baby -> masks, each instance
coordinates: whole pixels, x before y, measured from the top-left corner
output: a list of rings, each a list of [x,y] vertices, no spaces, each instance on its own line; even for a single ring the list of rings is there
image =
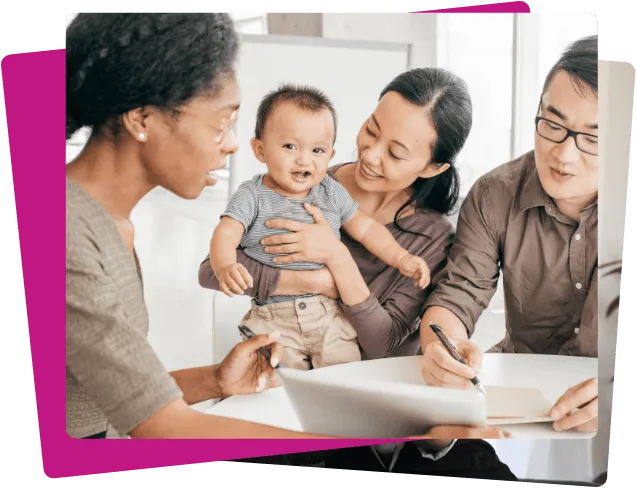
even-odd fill
[[[232,296],[231,290],[244,289],[252,280],[248,272],[236,259],[236,250],[239,245],[249,257],[265,265],[294,270],[320,269],[324,264],[299,262],[282,265],[272,261],[278,255],[266,253],[260,241],[267,236],[289,231],[265,227],[265,221],[280,217],[306,223],[314,223],[313,217],[304,208],[305,203],[319,207],[328,223],[340,240],[340,227],[381,260],[415,280],[417,286],[424,288],[429,282],[429,268],[422,258],[410,254],[397,243],[387,228],[362,212],[345,188],[327,174],[328,165],[335,152],[333,148],[336,136],[336,114],[330,100],[321,92],[311,87],[285,85],[264,97],[258,109],[255,136],[251,142],[255,157],[267,166],[267,173],[258,175],[240,185],[232,197],[213,234],[210,246],[210,263],[222,289],[227,295]],[[361,360],[361,356],[354,329],[344,316],[338,301],[318,295],[273,296],[263,302],[255,300],[251,310],[244,318],[244,323],[258,335],[280,330],[285,353],[282,362],[287,368],[308,369]]]

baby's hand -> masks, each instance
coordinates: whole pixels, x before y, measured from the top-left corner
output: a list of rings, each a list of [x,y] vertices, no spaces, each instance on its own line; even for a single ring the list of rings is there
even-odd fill
[[[238,263],[234,263],[224,268],[217,277],[220,284],[220,290],[228,296],[232,297],[236,294],[243,295],[245,290],[253,286],[253,281],[251,276],[242,264]]]
[[[428,265],[421,257],[409,254],[407,254],[402,258],[401,258],[398,264],[398,269],[403,275],[414,278],[415,284],[422,289],[425,289],[430,282],[430,271]]]

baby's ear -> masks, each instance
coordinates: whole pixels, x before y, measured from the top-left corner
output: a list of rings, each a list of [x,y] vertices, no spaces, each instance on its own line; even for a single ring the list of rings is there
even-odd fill
[[[257,160],[258,160],[262,163],[265,163],[265,158],[263,148],[263,144],[261,140],[255,137],[253,137],[250,142],[254,154]]]
[[[330,157],[330,160],[333,159],[336,153],[336,151],[337,150],[333,149]]]

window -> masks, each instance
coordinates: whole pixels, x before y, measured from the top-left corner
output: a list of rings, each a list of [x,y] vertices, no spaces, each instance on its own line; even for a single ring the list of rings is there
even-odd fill
[[[231,13],[229,14],[235,23],[236,31],[242,34],[248,34],[265,35],[268,33],[267,24],[267,13]]]
[[[528,14],[516,15],[518,55],[516,66],[518,80],[516,89],[515,116],[516,134],[514,140],[514,154],[522,154],[534,148],[534,120],[545,78],[551,68],[569,44],[581,38],[597,33],[597,20],[592,14],[570,14]]]
[[[591,14],[438,14],[436,55],[439,66],[453,71],[467,82],[473,103],[473,128],[465,146],[459,155],[457,162],[462,182],[461,195],[465,196],[472,185],[482,174],[532,149],[534,145],[534,120],[544,79],[565,48],[574,40],[597,33],[597,21]]]
[[[511,62],[513,50],[513,15],[457,14],[440,14],[438,21],[439,39],[438,54],[439,66],[450,70],[465,80],[471,96],[473,108],[473,126],[468,139],[457,160],[457,166],[462,182],[461,195],[464,196],[478,177],[494,167],[509,160],[511,155],[512,107],[512,85],[513,67]]]

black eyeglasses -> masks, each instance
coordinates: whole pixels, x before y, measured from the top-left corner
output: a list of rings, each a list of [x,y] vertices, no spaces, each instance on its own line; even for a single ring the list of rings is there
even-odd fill
[[[563,126],[543,117],[537,116],[535,119],[536,131],[541,137],[555,143],[561,143],[570,137],[574,138],[577,148],[584,153],[597,156],[598,154],[598,136],[586,133],[573,131]]]

